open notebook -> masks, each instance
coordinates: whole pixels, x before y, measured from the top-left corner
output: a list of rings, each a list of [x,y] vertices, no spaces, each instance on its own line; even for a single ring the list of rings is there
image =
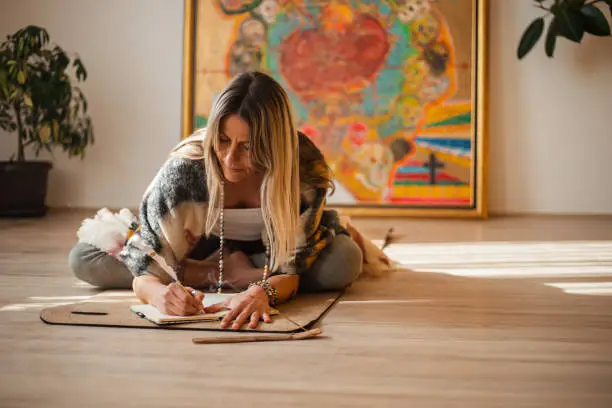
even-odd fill
[[[160,312],[155,306],[148,304],[141,304],[137,305],[131,305],[130,310],[139,316],[159,325],[192,322],[221,320],[228,312],[228,310],[221,311],[216,313],[212,313],[188,316],[182,316],[168,315]],[[203,303],[205,307],[207,307],[224,300],[234,295],[233,293],[224,293],[220,294],[214,293],[205,293]],[[271,308],[270,316],[278,314],[278,310]]]

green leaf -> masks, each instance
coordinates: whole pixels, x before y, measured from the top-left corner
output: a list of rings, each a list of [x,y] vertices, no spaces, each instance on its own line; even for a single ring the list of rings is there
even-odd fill
[[[39,32],[41,45],[44,45],[48,43],[50,38],[49,39],[49,35],[47,31],[43,29],[41,29],[40,34]]]
[[[28,94],[23,94],[23,98],[24,102],[27,107],[32,108],[33,104],[32,100]]]
[[[557,36],[556,21],[554,17],[549,26],[546,38],[545,46],[545,50],[548,57],[551,58],[553,57],[555,49]]]
[[[77,79],[78,79],[82,81],[86,80],[87,76],[87,72],[80,58],[76,58],[73,63],[73,65],[76,69],[76,73]]]
[[[54,66],[54,70],[58,71],[62,71],[66,69],[66,68],[69,64],[70,61],[67,55],[58,47],[56,47],[55,58],[53,62],[52,63]]]
[[[610,36],[611,33],[610,26],[605,16],[601,10],[597,7],[591,4],[583,6],[580,10],[583,18],[585,31],[596,36]]]
[[[78,89],[78,92],[79,98],[82,104],[82,108],[84,113],[86,113],[88,109],[88,103],[84,95],[80,89]]]
[[[580,10],[572,10],[564,8],[558,8],[556,16],[557,24],[557,30],[558,34],[568,39],[577,43],[581,42],[584,34],[584,24]]]
[[[9,88],[6,84],[2,84],[1,91],[2,89],[2,95],[1,93],[2,98],[0,100],[7,100],[10,98],[11,92]]]
[[[531,51],[540,38],[543,32],[544,26],[544,19],[541,17],[534,20],[527,28],[524,32],[518,46],[517,55],[520,60]]]
[[[54,140],[58,140],[59,138],[59,125],[58,121],[55,120],[53,121],[52,132]]]
[[[51,127],[47,124],[45,124],[41,129],[39,135],[40,133],[40,139],[43,141],[41,142],[47,143],[50,141],[51,137]]]

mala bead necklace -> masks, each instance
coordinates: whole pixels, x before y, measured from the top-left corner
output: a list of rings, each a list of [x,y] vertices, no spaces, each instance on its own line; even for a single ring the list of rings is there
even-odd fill
[[[220,253],[218,267],[218,275],[219,273],[217,292],[220,295],[222,292],[224,265],[224,256],[223,252],[224,248],[224,181],[221,182],[220,212],[219,227],[220,249]],[[270,252],[270,246],[269,241],[266,245],[266,258],[263,270],[263,276],[261,281],[253,282],[249,284],[249,288],[253,286],[259,286],[263,288],[268,296],[270,302],[273,306],[277,300],[279,295],[276,289],[272,287],[270,283],[267,280],[269,272]]]

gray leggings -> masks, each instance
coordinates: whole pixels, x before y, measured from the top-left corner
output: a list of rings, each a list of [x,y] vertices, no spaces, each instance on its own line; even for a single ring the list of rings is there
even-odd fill
[[[351,284],[360,275],[362,268],[362,254],[360,248],[349,236],[341,234],[336,236],[330,245],[322,251],[318,258],[309,270],[304,273],[300,279],[300,292],[335,290],[343,289]],[[120,261],[95,247],[88,244],[78,243],[71,251],[69,255],[69,265],[74,275],[81,280],[103,289],[131,289],[133,276],[126,266]],[[256,267],[258,262],[252,258]]]

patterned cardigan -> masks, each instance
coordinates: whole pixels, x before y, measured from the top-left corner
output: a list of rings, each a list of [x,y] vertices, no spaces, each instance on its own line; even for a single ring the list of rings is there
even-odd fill
[[[203,160],[193,160],[171,156],[160,169],[147,189],[140,205],[138,238],[147,243],[172,269],[177,270],[203,235],[208,198],[208,193]],[[330,186],[326,188],[310,185],[300,182],[300,225],[296,255],[271,274],[302,274],[311,267],[323,249],[328,246],[337,234],[349,234],[347,229],[340,225],[339,218],[335,211],[325,210],[326,199]],[[145,274],[157,275],[163,282],[169,282],[170,278],[156,261],[130,239],[118,255],[135,277]],[[315,180],[319,177],[328,175],[328,169],[323,156],[313,143],[299,131],[300,168],[300,180]],[[265,229],[262,229],[262,240],[267,241]]]

